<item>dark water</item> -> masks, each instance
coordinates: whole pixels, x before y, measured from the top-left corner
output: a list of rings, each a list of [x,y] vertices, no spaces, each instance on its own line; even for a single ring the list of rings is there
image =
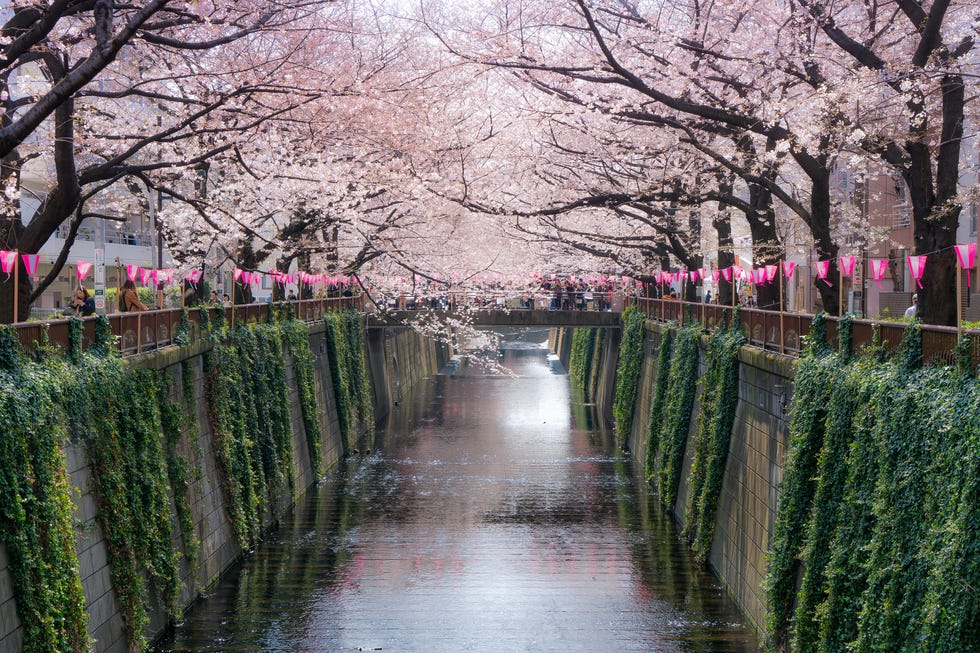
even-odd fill
[[[612,455],[611,434],[589,429],[587,411],[570,406],[567,376],[554,372],[543,351],[507,351],[503,361],[521,377],[481,376],[464,367],[455,378],[441,376],[425,382],[373,444],[373,451],[332,474],[263,546],[192,611],[173,636],[159,645],[159,651],[480,651],[487,652],[758,651],[758,643],[716,581],[691,561],[670,522],[646,496],[628,461]]]

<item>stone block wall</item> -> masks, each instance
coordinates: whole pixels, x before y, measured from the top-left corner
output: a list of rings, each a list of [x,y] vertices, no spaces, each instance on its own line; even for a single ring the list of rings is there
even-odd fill
[[[795,365],[792,359],[744,346],[740,353],[739,399],[719,505],[709,562],[744,613],[760,631],[763,627],[766,608],[762,587],[767,571],[765,558],[774,527],[778,498],[778,488],[782,478],[789,435],[789,409]]]
[[[375,415],[378,420],[386,416],[394,404],[402,400],[421,379],[437,373],[449,360],[451,353],[447,346],[425,337],[408,327],[372,327],[367,330],[367,362],[374,386],[375,400]]]

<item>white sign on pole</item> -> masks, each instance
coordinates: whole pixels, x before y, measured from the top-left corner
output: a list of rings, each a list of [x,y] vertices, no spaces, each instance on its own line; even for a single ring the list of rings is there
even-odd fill
[[[96,311],[99,314],[105,314],[106,307],[105,286],[105,250],[101,248],[96,248],[94,252],[94,281],[95,285],[94,296]]]

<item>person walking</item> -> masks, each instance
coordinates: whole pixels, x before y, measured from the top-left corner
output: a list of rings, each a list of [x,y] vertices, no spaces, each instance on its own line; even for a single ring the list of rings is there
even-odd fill
[[[124,285],[119,297],[119,301],[120,309],[124,312],[128,312],[143,311],[147,310],[147,306],[143,304],[140,300],[133,280],[127,280]]]

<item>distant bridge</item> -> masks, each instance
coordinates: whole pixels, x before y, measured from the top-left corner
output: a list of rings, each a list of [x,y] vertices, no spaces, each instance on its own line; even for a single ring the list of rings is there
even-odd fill
[[[514,309],[506,310],[494,309],[492,310],[442,311],[410,310],[392,311],[385,314],[368,314],[367,324],[368,328],[375,328],[406,325],[419,320],[439,319],[441,315],[448,319],[458,319],[478,327],[583,327],[620,328],[620,313],[580,310],[542,310]]]

